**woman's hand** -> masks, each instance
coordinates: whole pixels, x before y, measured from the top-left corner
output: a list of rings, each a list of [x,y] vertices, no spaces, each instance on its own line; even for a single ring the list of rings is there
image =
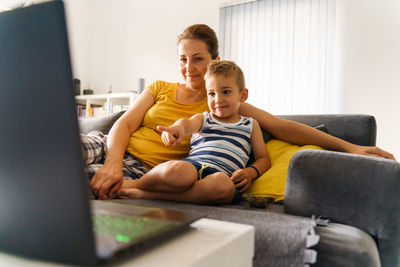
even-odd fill
[[[250,185],[252,180],[251,175],[252,177],[252,173],[249,170],[245,169],[239,169],[232,173],[231,179],[235,185],[236,188],[240,188],[240,192],[242,192],[246,190]]]
[[[357,154],[371,156],[377,157],[381,157],[389,159],[395,160],[394,156],[390,153],[383,150],[377,147],[373,146],[366,146],[354,145],[346,152]]]
[[[95,195],[102,199],[108,199],[113,198],[117,190],[121,187],[123,180],[123,173],[122,166],[118,166],[109,164],[108,165],[104,164],[95,174],[92,179],[90,184]]]
[[[146,113],[154,103],[154,98],[149,89],[142,92],[134,103],[114,124],[110,131],[107,139],[106,158],[105,164],[96,172],[91,181],[91,186],[95,195],[102,199],[107,199],[116,196],[116,191],[121,187],[123,180],[123,168],[122,170],[124,154],[129,143],[129,139],[132,133],[134,133],[140,126]]]

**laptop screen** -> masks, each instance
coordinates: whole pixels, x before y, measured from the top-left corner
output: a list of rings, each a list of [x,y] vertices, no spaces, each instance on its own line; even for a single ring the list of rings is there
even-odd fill
[[[96,260],[93,234],[87,194],[86,182],[79,146],[79,131],[76,115],[72,76],[63,1],[52,1],[36,5],[0,13],[0,123],[1,127],[0,136],[0,250],[59,261],[68,260],[75,263],[90,263]]]
[[[36,5],[0,13],[0,124],[2,128],[0,132],[0,251],[13,253],[60,262],[78,264],[96,264],[100,258],[108,258],[115,255],[116,249],[128,247],[135,250],[160,241],[185,230],[189,224],[201,216],[149,207],[136,207],[104,202],[93,203],[92,208],[100,213],[93,215],[94,225],[90,211],[85,173],[81,155],[78,123],[76,113],[74,92],[63,1],[52,1]],[[113,236],[108,233],[109,229],[102,227],[101,221],[120,222],[120,218],[113,216],[116,212],[128,216],[137,215],[141,216],[140,229],[135,226],[135,231],[118,231]],[[114,249],[95,245],[95,240],[117,245]],[[144,228],[144,221],[149,222],[154,226]]]

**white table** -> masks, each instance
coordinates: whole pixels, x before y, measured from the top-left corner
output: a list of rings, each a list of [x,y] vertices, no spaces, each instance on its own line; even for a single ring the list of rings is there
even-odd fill
[[[214,266],[223,267],[247,267],[252,266],[252,259],[254,255],[255,231],[253,226],[208,219],[200,219],[191,225],[192,229],[182,235],[135,256],[123,262],[118,266],[163,267],[189,266],[192,267],[210,267]],[[67,266],[59,264],[29,259],[3,253],[0,252],[0,266],[36,266]]]

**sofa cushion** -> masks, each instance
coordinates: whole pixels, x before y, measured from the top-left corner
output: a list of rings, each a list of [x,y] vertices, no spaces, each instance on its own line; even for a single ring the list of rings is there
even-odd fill
[[[372,237],[365,232],[357,228],[347,225],[335,223],[328,223],[327,226],[316,226],[316,232],[320,237],[320,242],[316,245],[315,249],[317,252],[317,262],[314,266],[352,266],[375,267],[380,266],[380,260],[377,247]]]
[[[311,218],[307,218],[269,212],[265,212],[257,209],[245,210],[237,209],[233,208],[229,209],[219,205],[200,205],[166,201],[141,199],[128,199],[126,200],[114,200],[112,201],[138,205],[164,208],[186,212],[190,215],[203,215],[210,219],[253,225],[255,228],[255,255],[253,259],[253,267],[300,266],[304,266],[307,262],[305,258],[306,252],[312,249],[312,245],[306,241],[315,237],[315,222]]]
[[[367,233],[355,227],[343,224],[329,222],[326,226],[318,226],[318,220],[316,220],[317,224],[315,231],[320,238],[319,242],[313,249],[317,252],[316,263],[310,266],[319,266],[323,267],[328,266],[351,266],[380,267],[380,259],[377,246],[373,238]],[[268,212],[284,214],[284,208],[282,204],[271,204],[263,209],[258,209],[252,208],[248,202],[243,200],[236,204],[229,204],[221,205],[221,207],[232,209],[251,210],[258,210],[262,212]]]
[[[311,145],[299,146],[295,145],[276,139],[272,139],[271,141],[267,142],[266,146],[271,160],[271,168],[254,181],[246,191],[247,194],[252,195],[258,197],[264,197],[273,198],[275,202],[279,202],[284,199],[284,195],[287,173],[290,160],[295,153],[300,150],[305,149],[323,149],[317,146]]]

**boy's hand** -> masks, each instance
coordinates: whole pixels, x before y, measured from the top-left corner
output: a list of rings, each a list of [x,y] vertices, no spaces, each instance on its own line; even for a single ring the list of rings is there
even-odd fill
[[[184,131],[183,127],[176,125],[174,125],[169,127],[163,126],[157,126],[157,129],[161,131],[162,131],[162,133],[161,137],[164,144],[168,146],[169,145],[175,146],[181,143],[184,136]]]
[[[249,170],[243,169],[239,169],[232,173],[231,179],[235,185],[235,187],[240,188],[240,192],[242,192],[246,190],[250,185],[252,180],[251,176],[252,174]]]

